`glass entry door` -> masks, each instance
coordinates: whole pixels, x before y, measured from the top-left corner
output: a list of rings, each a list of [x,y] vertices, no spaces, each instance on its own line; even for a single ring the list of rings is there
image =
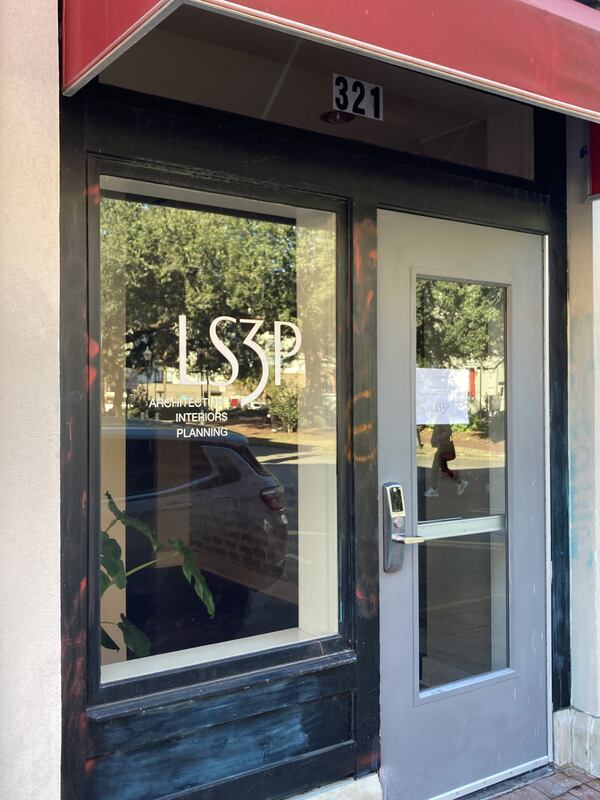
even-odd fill
[[[379,475],[381,486],[381,578],[382,780],[388,798],[402,796],[415,800],[460,796],[548,761],[544,454],[543,237],[383,210],[378,216],[378,341]]]

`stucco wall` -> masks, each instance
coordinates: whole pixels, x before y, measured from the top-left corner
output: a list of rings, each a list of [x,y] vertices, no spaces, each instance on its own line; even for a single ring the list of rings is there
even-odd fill
[[[571,762],[600,775],[600,563],[598,555],[600,548],[600,392],[600,203],[587,201],[589,158],[585,151],[587,140],[587,124],[570,118],[567,124],[569,286],[569,424],[570,500],[572,708],[555,715],[555,758],[560,763]]]
[[[600,259],[594,249],[598,249],[597,237],[591,236],[595,227],[600,234],[598,205],[587,201],[588,157],[581,157],[581,149],[587,142],[586,124],[569,119],[568,163],[569,299],[570,417],[571,569],[572,702],[577,709],[596,715],[600,714],[599,566],[597,553],[600,542],[600,471],[597,456],[600,446]]]
[[[0,0],[0,387],[0,647],[0,797],[15,800],[58,800],[60,793],[60,643],[59,562],[59,308],[58,41],[56,0]]]

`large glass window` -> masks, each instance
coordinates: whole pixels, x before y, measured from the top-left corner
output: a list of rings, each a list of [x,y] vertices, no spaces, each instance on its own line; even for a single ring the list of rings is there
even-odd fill
[[[100,564],[102,681],[114,681],[334,634],[338,631],[336,476],[336,214],[103,176],[101,180],[100,220],[101,372],[99,381],[101,430],[101,557]]]

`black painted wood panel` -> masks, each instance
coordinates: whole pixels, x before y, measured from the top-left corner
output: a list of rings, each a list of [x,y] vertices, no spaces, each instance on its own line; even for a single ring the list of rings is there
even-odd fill
[[[87,412],[88,330],[87,307],[87,274],[84,129],[84,99],[78,96],[69,106],[69,114],[60,116],[61,154],[61,327],[60,350],[61,378],[61,507],[62,678],[63,739],[62,744],[62,795],[66,798],[84,798],[83,769],[84,750],[87,732],[86,697],[87,662],[86,636],[88,587],[87,540],[88,516],[87,448],[88,430]]]
[[[346,693],[286,707],[267,714],[260,714],[146,744],[142,747],[129,747],[86,761],[88,796],[118,798],[122,800],[155,800],[168,792],[187,791],[283,762],[290,759],[352,740],[352,702],[350,693]]]
[[[165,693],[154,697],[151,706],[143,701],[127,704],[114,704],[89,711],[89,757],[131,747],[139,748],[157,740],[179,735],[186,735],[193,731],[218,725],[222,725],[244,717],[249,717],[301,704],[312,700],[354,690],[356,682],[356,671],[353,664],[346,667],[324,670],[322,675],[318,672],[306,676],[270,681],[259,686],[246,685],[234,691],[218,691],[205,697],[174,698]]]
[[[276,800],[319,786],[353,776],[356,746],[354,742],[347,742],[336,746],[329,747],[312,754],[289,759],[284,763],[258,770],[239,777],[207,786],[198,791],[168,794],[160,800],[238,800],[245,798],[258,798],[267,797]]]
[[[355,507],[356,559],[355,597],[356,619],[356,647],[362,654],[362,668],[358,673],[357,714],[365,722],[357,732],[358,750],[357,775],[369,773],[378,768],[380,761],[379,732],[379,696],[371,690],[370,675],[379,672],[379,574],[378,547],[372,545],[378,543],[378,478],[377,455],[377,416],[372,412],[377,406],[377,319],[376,315],[377,255],[376,206],[356,202],[353,210],[352,233],[354,368],[354,392],[352,396],[352,413],[355,448],[353,464],[355,495],[359,499]]]
[[[568,376],[567,305],[568,289],[566,225],[566,138],[564,120],[556,115],[540,110],[536,114],[536,123],[550,133],[538,149],[536,168],[547,177],[551,211],[551,226],[549,232],[549,281],[548,292],[549,306],[550,432],[550,475],[552,588],[551,601],[552,671],[552,697],[554,710],[569,707],[571,700],[570,608],[569,498],[568,477],[569,471],[567,446],[568,426]]]

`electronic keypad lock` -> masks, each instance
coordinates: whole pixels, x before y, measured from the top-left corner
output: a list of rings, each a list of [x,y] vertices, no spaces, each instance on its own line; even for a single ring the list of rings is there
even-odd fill
[[[406,514],[403,489],[399,483],[388,482],[383,485],[383,524],[384,546],[384,571],[389,572],[396,572],[401,568],[404,556],[405,545],[421,543],[426,540],[422,537],[414,537],[406,536]]]

